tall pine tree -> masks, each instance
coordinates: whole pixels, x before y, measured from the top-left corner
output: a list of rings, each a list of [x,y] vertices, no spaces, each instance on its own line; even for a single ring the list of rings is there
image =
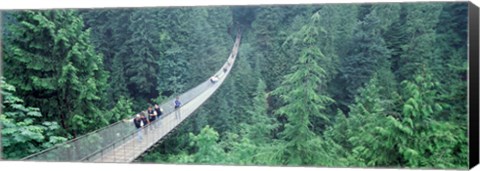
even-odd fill
[[[326,71],[316,62],[325,57],[318,47],[315,46],[320,37],[325,34],[324,29],[316,25],[321,16],[316,12],[312,17],[310,22],[294,35],[292,35],[293,41],[297,43],[301,46],[305,47],[301,52],[297,62],[292,68],[293,73],[286,75],[283,80],[281,85],[272,92],[280,97],[285,104],[277,110],[277,114],[281,116],[285,116],[288,120],[282,133],[281,134],[281,139],[286,142],[280,150],[281,154],[280,159],[283,164],[294,165],[310,165],[318,160],[318,152],[322,148],[318,144],[320,140],[311,129],[312,125],[310,119],[314,116],[321,118],[323,122],[315,123],[324,125],[329,124],[329,116],[322,112],[327,104],[334,101],[324,94],[326,90],[318,88],[325,86]]]
[[[17,23],[11,25],[12,35],[6,40],[4,69],[6,78],[17,88],[17,93],[25,99],[26,105],[39,107],[45,118],[60,122],[64,131],[75,136],[85,133],[106,124],[102,114],[101,96],[105,90],[107,75],[104,69],[102,56],[95,51],[90,40],[90,31],[84,29],[83,21],[76,11],[70,10],[56,10],[54,11],[24,11],[13,14]]]
[[[357,32],[353,37],[354,46],[350,53],[349,57],[344,58],[342,68],[341,67],[342,75],[346,84],[344,86],[348,93],[347,102],[353,100],[353,98],[357,93],[357,89],[369,81],[373,74],[382,67],[386,65],[389,59],[389,52],[384,41],[381,36],[380,18],[377,15],[376,10],[373,10],[365,16],[364,20],[359,24]]]

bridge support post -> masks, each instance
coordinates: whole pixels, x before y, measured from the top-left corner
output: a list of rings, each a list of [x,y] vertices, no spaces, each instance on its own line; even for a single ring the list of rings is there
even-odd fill
[[[113,154],[114,162],[116,162],[116,150],[115,152],[116,147],[116,143],[113,143],[113,151],[112,149]]]
[[[123,143],[121,144],[125,144],[123,146],[123,159],[127,158],[126,157],[125,148],[126,148],[125,141],[125,137],[123,137],[122,141]]]

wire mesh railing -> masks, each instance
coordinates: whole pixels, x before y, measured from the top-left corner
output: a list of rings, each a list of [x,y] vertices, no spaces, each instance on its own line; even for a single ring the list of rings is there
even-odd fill
[[[141,129],[137,129],[129,122],[119,121],[108,126],[68,141],[24,158],[21,160],[48,161],[89,161],[112,162],[129,162],[138,157],[141,153],[159,140],[179,124],[214,93],[224,80],[229,72],[237,54],[241,36],[238,32],[237,37],[229,57],[220,70],[214,74],[220,78],[219,83],[212,84],[209,79],[205,81],[193,88],[178,96],[180,100],[183,104],[179,111],[186,116],[180,119],[175,118],[174,113],[177,112],[174,108],[174,104],[175,98],[172,98],[159,105],[164,109],[164,114],[150,124]],[[146,111],[143,111],[138,114],[145,115]],[[185,107],[190,105],[192,107]]]

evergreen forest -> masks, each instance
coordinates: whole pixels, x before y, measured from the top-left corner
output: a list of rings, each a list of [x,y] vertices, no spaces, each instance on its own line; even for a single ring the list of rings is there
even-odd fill
[[[468,168],[467,99],[467,2],[435,3],[330,4],[316,5],[248,6],[172,7],[154,8],[76,9],[2,11],[2,73],[1,82],[2,112],[0,116],[2,159],[17,160],[129,117],[153,104],[175,96],[194,87],[219,69],[229,55],[237,30],[242,29],[242,39],[238,57],[230,75],[214,95],[157,147],[138,158],[135,162],[186,164],[350,167]]]

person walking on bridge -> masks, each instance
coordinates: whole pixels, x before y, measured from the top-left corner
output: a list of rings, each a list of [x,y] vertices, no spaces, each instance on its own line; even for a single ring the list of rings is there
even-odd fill
[[[218,81],[218,77],[216,74],[214,77],[213,75],[210,79],[211,83],[216,83]]]
[[[154,110],[153,110],[152,106],[149,106],[147,112],[148,116],[149,116],[148,118],[150,123],[152,123],[157,119],[157,115],[158,115],[156,111]],[[156,128],[156,126],[153,127]]]
[[[182,118],[181,117],[181,113],[180,111],[181,103],[178,96],[177,96],[175,101],[174,103],[175,113],[176,119]]]
[[[141,122],[144,124],[142,124],[142,128],[143,128],[150,124],[150,122],[145,115],[143,111],[141,115],[140,114],[141,118]],[[143,133],[144,134],[148,133],[146,131],[148,130],[144,129],[140,129],[140,132],[142,133],[140,133],[143,137]]]
[[[157,104],[155,104],[154,110],[156,114],[156,117],[159,121],[157,121],[156,125],[160,125],[160,116],[163,114],[163,109]]]
[[[129,122],[129,123],[133,122],[135,127],[137,128],[137,141],[139,141],[139,142],[143,140],[142,133],[142,129],[140,128],[143,128],[147,123],[145,119],[142,119],[141,115],[139,114],[137,114],[135,118],[129,120],[127,119],[123,121],[125,122]]]
[[[163,108],[162,108],[157,104],[155,104],[155,108],[154,109],[157,114],[157,119],[160,119],[160,117],[163,113]]]

